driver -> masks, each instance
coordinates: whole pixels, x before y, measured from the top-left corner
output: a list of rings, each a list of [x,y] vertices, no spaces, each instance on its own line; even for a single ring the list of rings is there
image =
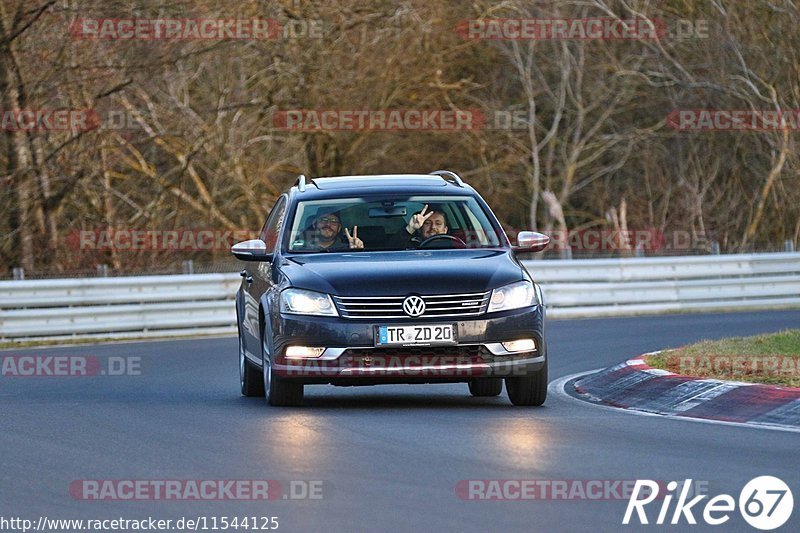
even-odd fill
[[[423,222],[420,229],[420,234],[423,240],[427,239],[435,235],[440,235],[449,234],[449,229],[446,215],[444,212],[436,210],[432,210],[423,218]],[[414,220],[414,219],[423,215],[424,213],[424,209],[422,214],[413,216],[411,220],[418,224],[418,220]]]
[[[415,247],[427,239],[437,235],[449,235],[449,227],[446,214],[441,209],[433,208],[429,211],[427,203],[421,211],[413,215],[404,229],[401,229],[393,238],[394,244],[398,247],[402,248]]]

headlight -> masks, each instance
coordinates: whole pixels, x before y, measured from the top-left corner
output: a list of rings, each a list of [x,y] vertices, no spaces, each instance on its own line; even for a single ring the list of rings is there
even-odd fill
[[[493,290],[491,295],[488,312],[502,311],[523,308],[538,304],[535,290],[531,282],[525,281],[521,281]]]
[[[335,316],[339,316],[329,295],[312,291],[297,289],[287,289],[281,293],[281,312],[288,313],[308,315]]]

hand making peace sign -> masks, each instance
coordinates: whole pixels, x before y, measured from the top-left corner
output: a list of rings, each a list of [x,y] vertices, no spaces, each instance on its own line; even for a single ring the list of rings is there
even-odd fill
[[[412,234],[421,228],[425,221],[432,215],[433,215],[434,211],[425,214],[428,208],[428,204],[425,204],[421,212],[416,214],[412,216],[406,228],[408,233]]]
[[[362,240],[358,238],[357,233],[357,226],[354,226],[352,236],[347,227],[345,229],[345,233],[349,243],[350,249],[364,249],[364,244]]]

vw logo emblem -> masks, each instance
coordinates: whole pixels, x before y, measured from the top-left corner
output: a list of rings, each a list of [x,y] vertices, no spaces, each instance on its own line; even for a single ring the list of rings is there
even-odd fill
[[[406,314],[411,317],[416,317],[421,316],[425,312],[426,306],[424,301],[421,297],[417,296],[408,296],[403,302],[403,309]]]

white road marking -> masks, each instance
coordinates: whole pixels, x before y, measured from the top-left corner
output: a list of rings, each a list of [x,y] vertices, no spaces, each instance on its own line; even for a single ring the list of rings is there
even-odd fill
[[[642,416],[666,418],[673,420],[679,420],[700,423],[740,427],[755,429],[762,429],[796,433],[800,433],[800,428],[795,428],[771,424],[749,422],[747,423],[704,419],[684,416],[668,415],[653,413],[631,409],[620,408],[591,402],[577,398],[566,392],[565,387],[568,382],[574,379],[605,370],[605,367],[578,373],[559,378],[549,383],[548,388],[549,393],[558,397],[582,404],[619,413],[625,413]]]

